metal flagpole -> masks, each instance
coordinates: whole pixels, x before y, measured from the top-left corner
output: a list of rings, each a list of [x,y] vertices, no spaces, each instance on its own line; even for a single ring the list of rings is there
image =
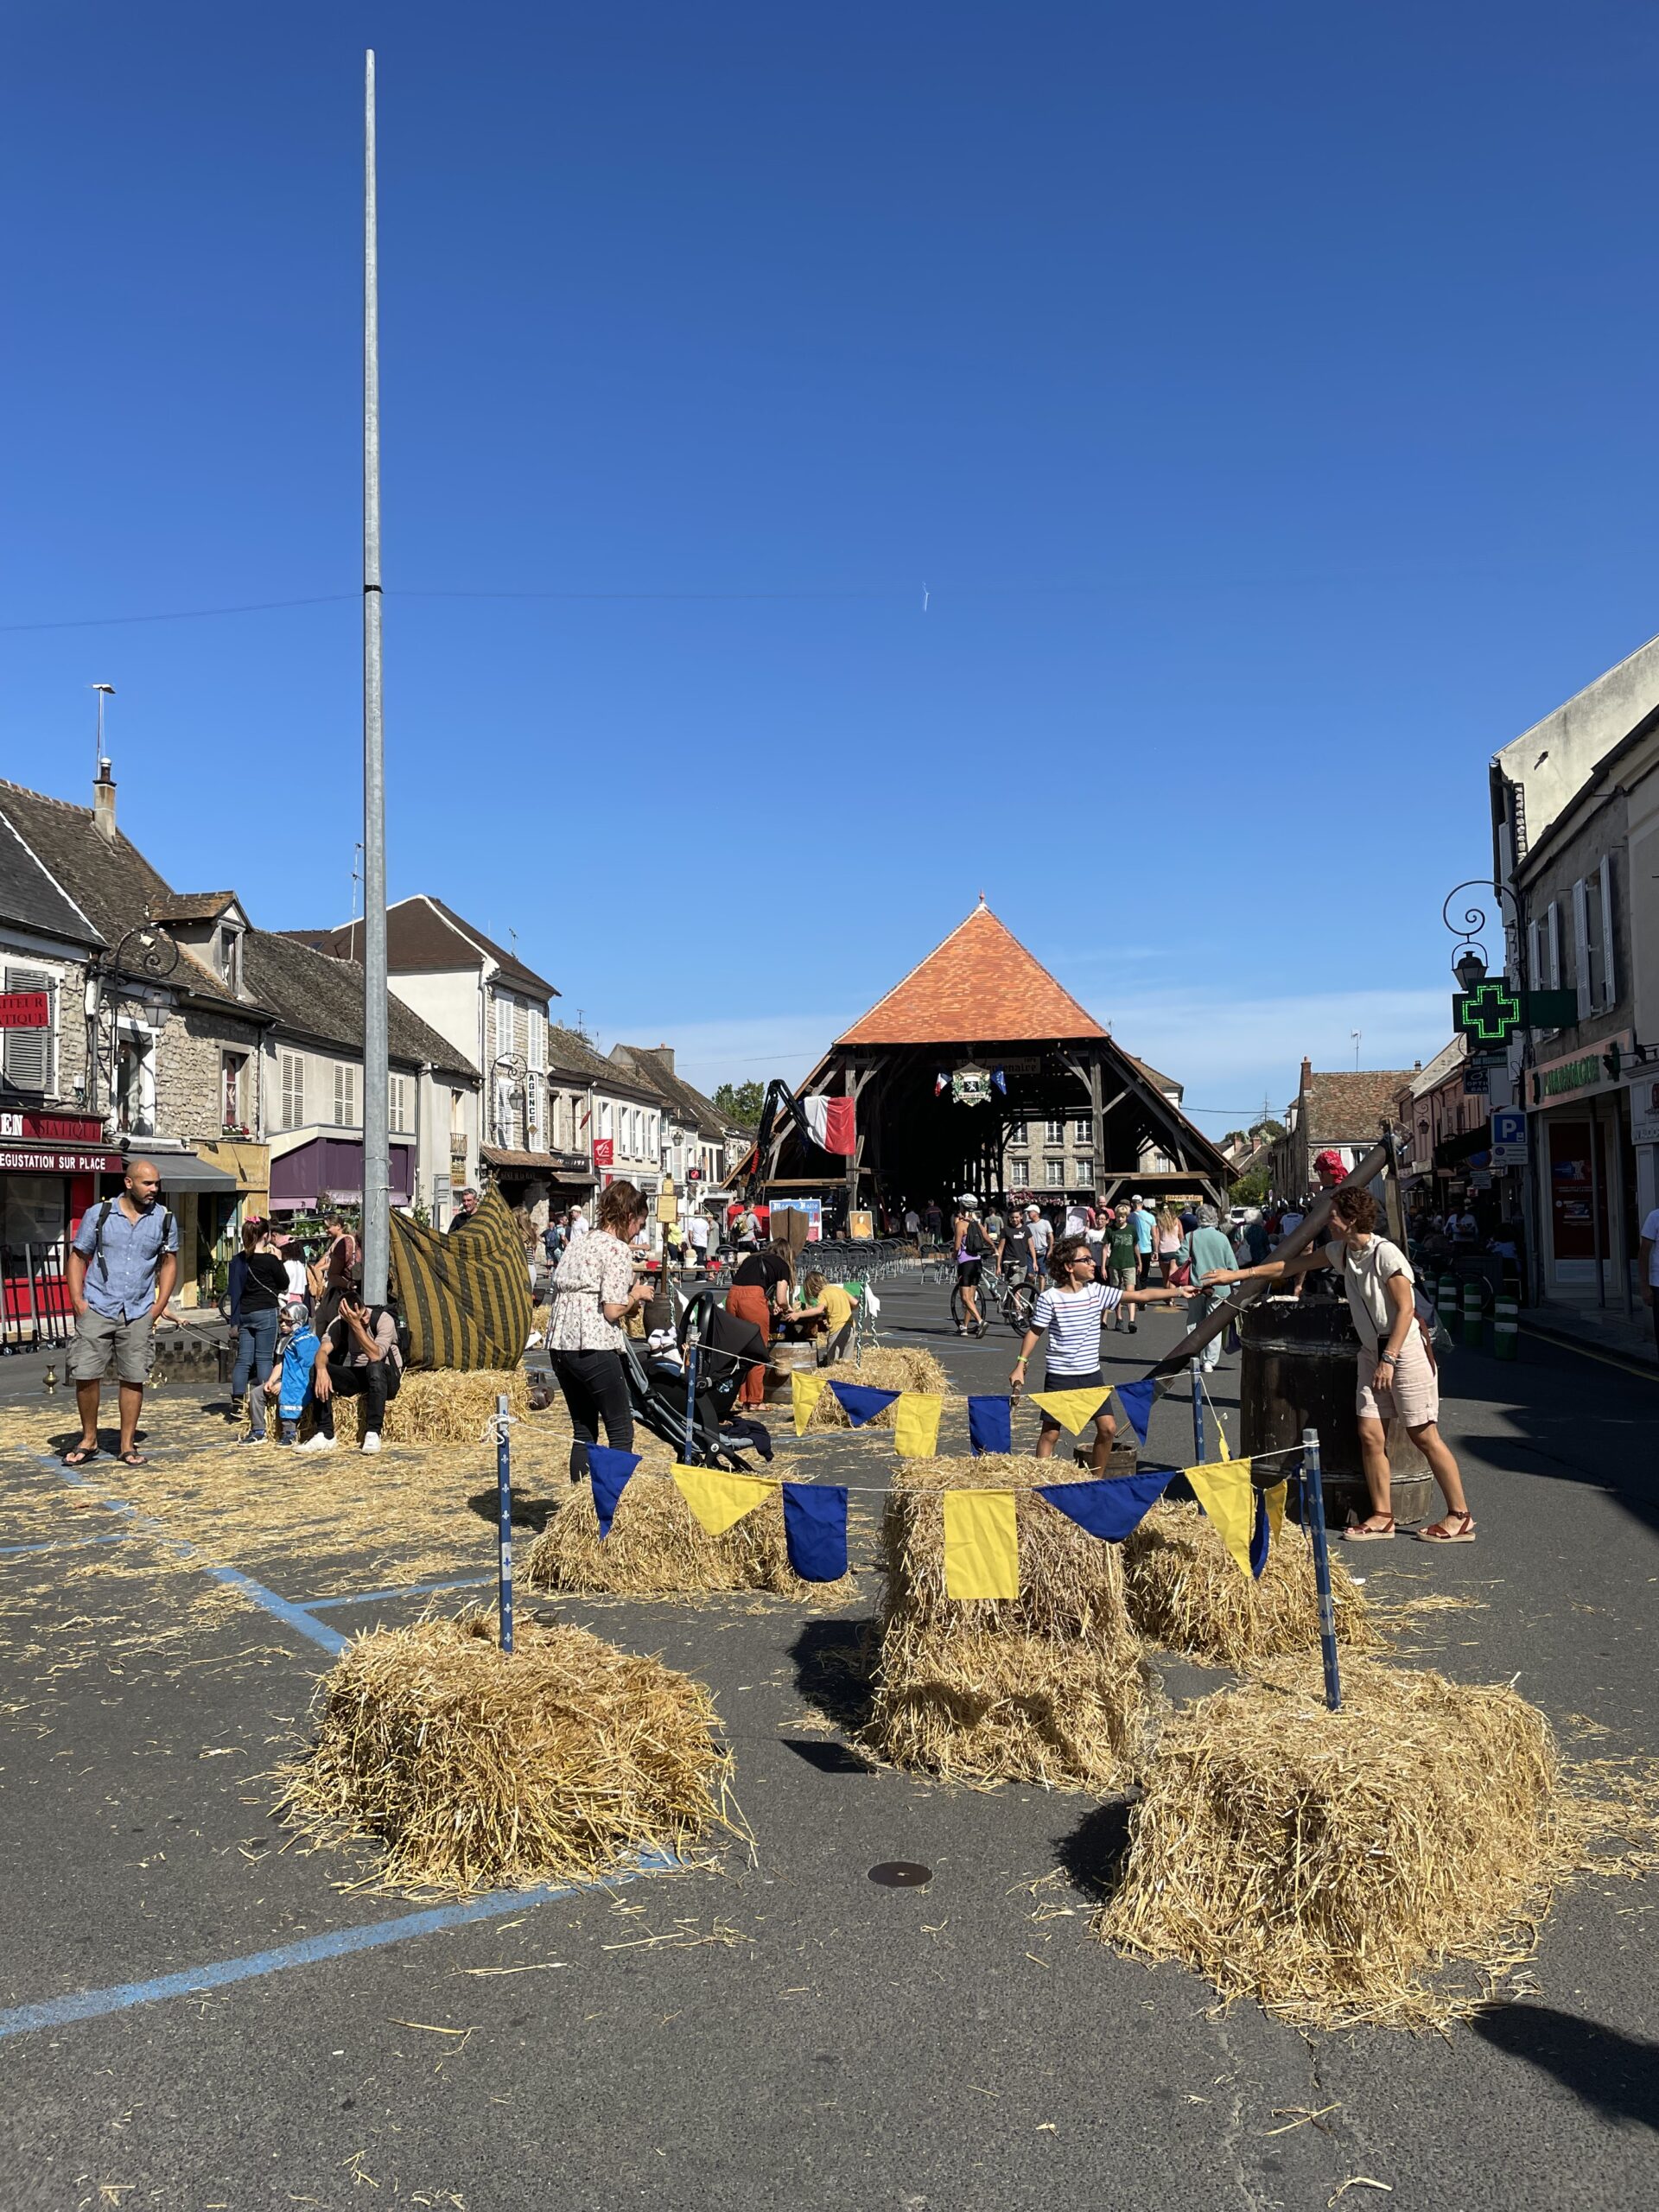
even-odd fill
[[[389,1221],[388,1036],[379,476],[379,429],[375,55],[372,48],[365,53],[364,207],[364,958],[365,982],[362,1254],[365,1297],[369,1303],[385,1303],[388,1288]]]

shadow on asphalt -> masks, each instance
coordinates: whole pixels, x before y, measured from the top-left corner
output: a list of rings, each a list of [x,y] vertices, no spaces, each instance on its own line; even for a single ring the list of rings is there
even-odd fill
[[[1471,2024],[1474,2031],[1490,2044],[1554,2076],[1586,2103],[1609,2118],[1634,2120],[1649,2128],[1659,2127],[1659,2044],[1631,2037],[1543,2005],[1519,2000],[1478,2014]]]
[[[828,1619],[808,1622],[789,1649],[799,1694],[836,1727],[847,1732],[855,1732],[868,1722],[871,1700],[871,1670],[874,1649],[874,1622],[871,1619]]]
[[[524,1528],[537,1534],[540,1534],[558,1508],[560,1499],[527,1499],[515,1492],[512,1502],[511,1520],[514,1528]],[[498,1516],[499,1495],[497,1489],[493,1486],[470,1494],[467,1500],[467,1508],[486,1522],[494,1525]]]
[[[1070,1834],[1059,1839],[1056,1846],[1056,1859],[1074,1888],[1097,1904],[1105,1902],[1116,1885],[1128,1845],[1129,1802],[1122,1800],[1097,1806]]]
[[[880,1770],[845,1745],[820,1739],[782,1738],[784,1745],[816,1770],[827,1775],[873,1775]]]

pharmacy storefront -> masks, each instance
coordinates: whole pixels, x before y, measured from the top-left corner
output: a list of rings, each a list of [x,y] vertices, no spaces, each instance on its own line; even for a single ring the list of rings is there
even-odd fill
[[[1628,1067],[1632,1039],[1627,1030],[1526,1071],[1529,1132],[1538,1202],[1539,1242],[1545,1295],[1554,1292],[1624,1298],[1624,1281],[1635,1258],[1639,1220]]]

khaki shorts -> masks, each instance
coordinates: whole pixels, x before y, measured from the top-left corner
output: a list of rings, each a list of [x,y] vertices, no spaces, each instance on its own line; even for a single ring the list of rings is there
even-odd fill
[[[153,1356],[152,1317],[149,1310],[134,1319],[118,1319],[89,1310],[77,1319],[76,1333],[67,1360],[69,1376],[77,1382],[104,1378],[113,1355],[119,1382],[142,1387],[148,1380]]]
[[[1359,1417],[1385,1421],[1399,1418],[1411,1430],[1438,1421],[1439,1410],[1438,1374],[1424,1347],[1421,1335],[1414,1326],[1394,1372],[1394,1385],[1379,1392],[1373,1389],[1372,1381],[1377,1364],[1377,1354],[1362,1348],[1359,1356],[1356,1408]]]

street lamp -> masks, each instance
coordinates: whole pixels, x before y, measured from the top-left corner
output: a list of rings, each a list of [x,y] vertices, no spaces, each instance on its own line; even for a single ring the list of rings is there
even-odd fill
[[[1454,963],[1453,970],[1461,991],[1466,995],[1473,993],[1486,978],[1487,971],[1486,963],[1480,952],[1473,944],[1467,945]]]
[[[491,1077],[497,1145],[508,1149],[508,1122],[513,1106],[524,1099],[527,1063],[524,1056],[515,1053],[499,1054],[492,1065]],[[504,1073],[507,1079],[505,1094],[498,1079]]]
[[[151,982],[161,982],[172,974],[181,958],[178,945],[156,925],[145,922],[133,925],[114,945],[92,956],[86,964],[83,1008],[86,1024],[88,1111],[98,1112],[99,1066],[98,1026],[105,997],[118,1002],[121,996],[120,980],[124,975]],[[110,1096],[114,1102],[118,1039],[111,1024]]]

